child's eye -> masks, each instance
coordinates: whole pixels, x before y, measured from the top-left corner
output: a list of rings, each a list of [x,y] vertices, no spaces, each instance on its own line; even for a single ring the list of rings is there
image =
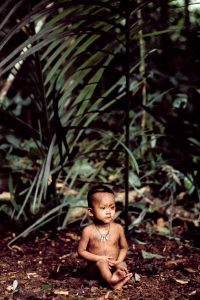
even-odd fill
[[[104,210],[105,208],[106,207],[102,207],[100,208]]]

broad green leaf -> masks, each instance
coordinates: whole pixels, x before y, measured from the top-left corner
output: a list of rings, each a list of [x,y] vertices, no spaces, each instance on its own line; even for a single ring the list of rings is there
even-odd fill
[[[139,177],[132,171],[130,171],[129,174],[129,181],[130,185],[134,188],[135,187],[141,187],[141,183]]]
[[[146,250],[142,250],[141,253],[143,258],[146,259],[155,259],[153,258],[157,259],[161,259],[166,258],[164,256],[160,255],[145,251]]]
[[[194,185],[192,181],[192,180],[185,176],[184,177],[184,187],[188,190],[190,190]]]
[[[20,147],[20,140],[18,138],[13,135],[6,135],[5,137],[8,142],[15,147],[18,148]]]
[[[156,226],[156,230],[161,234],[166,235],[170,235],[171,233],[170,229],[166,227],[162,226]]]

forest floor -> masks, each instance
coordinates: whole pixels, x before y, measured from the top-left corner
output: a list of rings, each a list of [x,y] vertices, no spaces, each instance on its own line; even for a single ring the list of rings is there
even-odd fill
[[[165,235],[159,234],[151,228],[148,233],[146,229],[135,229],[129,232],[127,236],[129,244],[129,250],[126,261],[130,272],[133,272],[133,278],[124,286],[122,290],[116,291],[111,290],[100,282],[83,278],[81,272],[84,266],[84,261],[77,254],[77,247],[80,234],[80,229],[76,228],[55,232],[46,230],[34,233],[25,238],[18,240],[9,247],[8,242],[14,237],[14,232],[0,233],[0,300],[12,299],[25,300],[47,299],[56,300],[69,299],[84,300],[91,299],[98,300],[102,299],[159,300],[181,300],[188,299],[195,300],[200,299],[200,259],[199,236],[199,227],[192,232],[188,231],[187,226],[176,226],[174,230],[175,237],[170,237]],[[195,235],[198,231],[198,241]]]

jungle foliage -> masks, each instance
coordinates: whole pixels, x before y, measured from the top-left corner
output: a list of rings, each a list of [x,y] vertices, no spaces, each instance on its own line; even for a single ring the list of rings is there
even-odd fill
[[[199,199],[200,123],[198,111],[200,107],[199,80],[200,63],[199,10],[191,10],[192,3],[186,0],[182,2],[162,0],[153,1],[69,0],[46,1],[8,0],[0,5],[0,55],[1,59],[0,68],[1,83],[0,88],[0,127],[1,191],[9,191],[12,200],[0,200],[0,210],[20,226],[30,226],[26,233],[56,219],[58,224],[62,229],[69,221],[69,212],[72,207],[85,206],[85,195],[90,183],[103,182],[113,187],[117,191],[126,190],[125,213],[126,219],[133,206],[128,204],[128,189],[136,190],[148,185],[165,200],[172,199],[178,191],[183,190],[193,196],[196,211],[199,209]],[[136,221],[141,221],[148,209],[146,205],[139,208],[140,214]]]

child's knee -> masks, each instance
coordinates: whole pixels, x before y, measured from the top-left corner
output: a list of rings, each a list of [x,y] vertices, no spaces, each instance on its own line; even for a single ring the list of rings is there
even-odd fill
[[[98,268],[103,266],[107,266],[108,264],[108,263],[105,259],[101,259],[97,261],[96,264],[96,265]]]
[[[116,265],[116,269],[127,269],[127,264],[125,262],[121,262]]]

